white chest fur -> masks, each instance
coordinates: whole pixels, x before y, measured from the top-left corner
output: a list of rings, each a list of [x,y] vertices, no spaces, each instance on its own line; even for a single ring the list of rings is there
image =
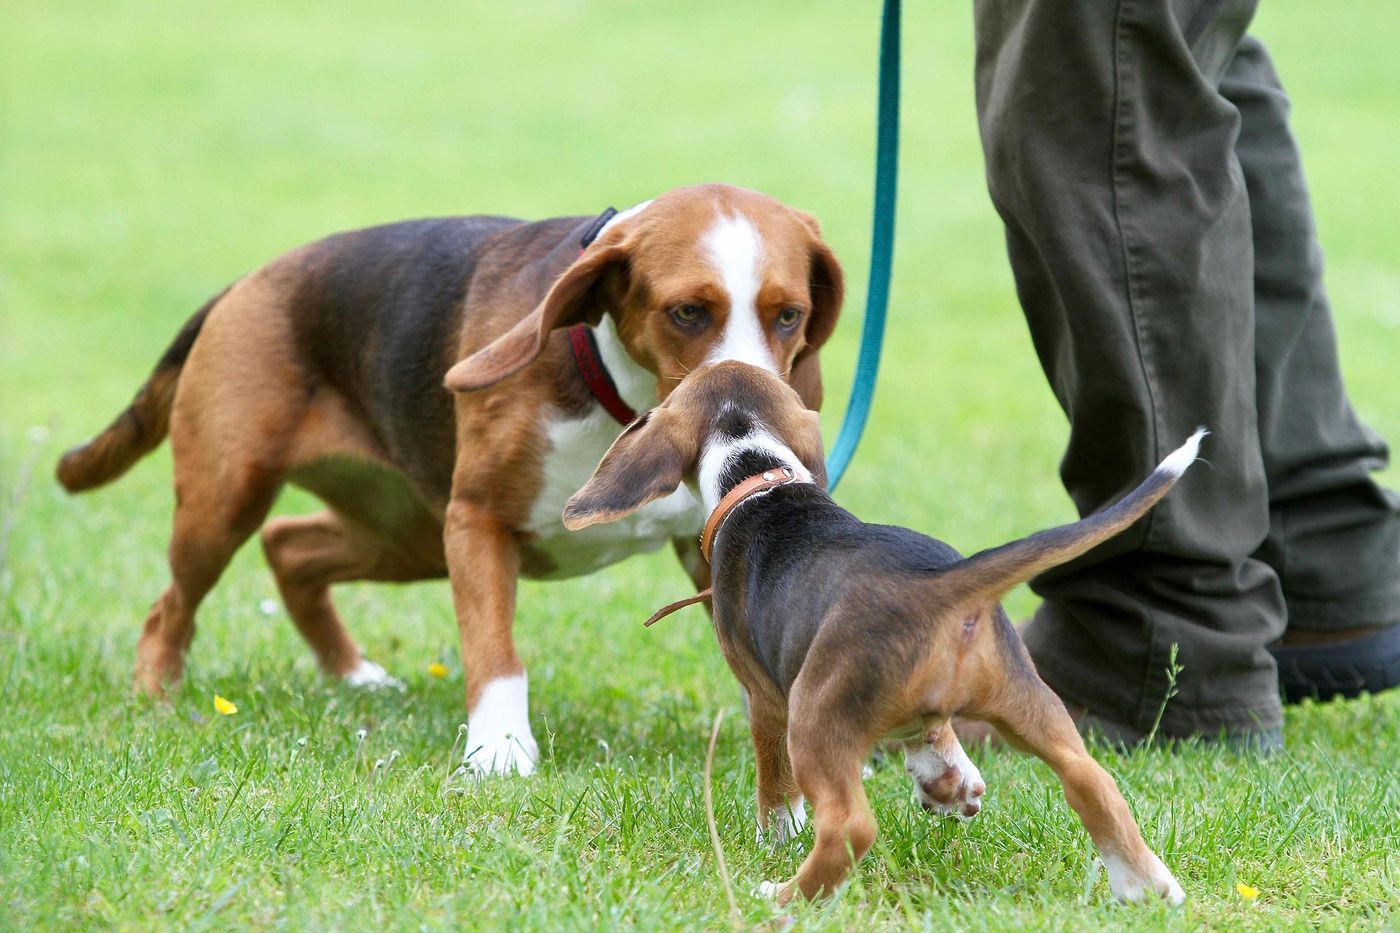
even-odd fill
[[[677,537],[698,536],[704,517],[700,502],[685,485],[669,496],[651,503],[625,518],[569,533],[563,526],[561,516],[566,501],[585,484],[621,428],[600,406],[580,419],[555,419],[546,427],[550,448],[545,457],[542,489],[531,510],[526,529],[532,536],[523,549],[528,553],[524,574],[533,578],[556,579],[585,574],[638,553],[655,550]]]

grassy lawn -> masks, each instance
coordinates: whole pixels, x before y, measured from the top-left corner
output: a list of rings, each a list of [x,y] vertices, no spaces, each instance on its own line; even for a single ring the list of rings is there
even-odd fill
[[[649,555],[578,581],[522,587],[517,630],[533,688],[533,721],[544,752],[536,778],[443,787],[464,709],[458,644],[445,585],[341,587],[340,607],[370,655],[408,682],[405,694],[362,694],[324,682],[281,608],[257,547],[245,548],[204,607],[186,681],[167,708],[132,698],[129,683],[138,626],[164,584],[171,464],[164,448],[110,490],[68,499],[49,478],[57,454],[100,428],[124,405],[181,323],[210,293],[276,253],[329,231],[414,216],[480,211],[541,217],[628,205],[677,184],[718,179],[761,189],[819,215],[851,278],[853,302],[827,353],[829,429],[838,424],[859,329],[868,230],[877,16],[875,4],[541,2],[536,4],[56,1],[7,4],[1,36],[0,206],[0,927],[326,927],[721,928],[729,923],[701,808],[701,769],[712,716],[728,706],[713,782],[720,832],[747,923],[778,917],[751,890],[794,869],[800,855],[754,845],[752,755],[734,684],[698,609],[644,631],[649,610],[686,592],[670,554]],[[869,782],[882,838],[840,898],[796,912],[801,928],[1395,928],[1400,922],[1400,696],[1289,710],[1286,752],[1262,762],[1207,748],[1101,756],[1192,900],[1184,909],[1117,907],[1048,768],[1005,752],[978,755],[990,787],[983,815],[969,825],[930,822],[916,806],[901,767],[884,767]],[[1066,431],[1025,334],[983,178],[972,105],[970,14],[965,4],[917,3],[907,12],[906,127],[890,348],[874,419],[841,498],[866,519],[917,526],[970,551],[1073,517],[1055,472]],[[1291,90],[1322,229],[1346,372],[1364,419],[1399,442],[1400,154],[1400,4],[1276,0],[1257,21]],[[920,474],[924,481],[887,489],[876,469]],[[307,511],[311,500],[289,492],[278,510]],[[216,692],[239,706],[233,717],[214,713]],[[1013,617],[1034,606],[1024,590],[1009,601]],[[1261,890],[1252,903],[1235,892],[1239,881]]]

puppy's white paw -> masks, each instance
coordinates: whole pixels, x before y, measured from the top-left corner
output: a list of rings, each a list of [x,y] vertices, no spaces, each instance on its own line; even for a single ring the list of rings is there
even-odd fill
[[[759,884],[756,894],[760,897],[767,899],[776,899],[783,889],[784,885],[782,882],[764,881]]]
[[[952,815],[962,820],[971,819],[979,813],[986,787],[979,770],[963,751],[960,745],[954,744],[945,755],[929,744],[906,752],[906,769],[914,779],[919,802],[924,809],[940,816]]]
[[[1144,850],[1144,854],[1137,859],[1135,864],[1126,858],[1110,853],[1102,853],[1101,857],[1107,874],[1111,892],[1120,901],[1132,903],[1142,902],[1154,897],[1163,899],[1174,906],[1185,902],[1184,891],[1171,873],[1157,856],[1149,850]]]
[[[770,811],[766,828],[759,822],[757,829],[757,843],[762,844],[766,841],[776,848],[790,843],[800,835],[807,822],[808,817],[804,799],[798,796],[787,803]]]
[[[366,658],[362,658],[354,669],[343,676],[343,682],[347,685],[352,687],[371,690],[390,689],[402,691],[406,688],[403,682],[387,673],[380,665]]]

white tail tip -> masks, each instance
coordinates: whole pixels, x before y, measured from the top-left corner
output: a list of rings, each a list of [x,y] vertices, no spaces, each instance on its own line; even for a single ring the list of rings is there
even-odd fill
[[[1187,441],[1165,458],[1158,467],[1158,472],[1166,472],[1176,477],[1180,477],[1197,458],[1202,438],[1209,433],[1204,427],[1200,427]]]

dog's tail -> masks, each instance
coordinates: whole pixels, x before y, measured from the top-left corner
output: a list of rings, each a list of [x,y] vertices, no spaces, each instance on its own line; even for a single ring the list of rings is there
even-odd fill
[[[57,480],[68,492],[79,492],[100,486],[121,476],[139,459],[157,447],[168,433],[170,412],[181,372],[192,347],[210,311],[227,292],[227,288],[203,305],[184,325],[132,401],[103,432],[85,444],[71,449],[60,458],[56,471]]]
[[[1076,558],[1125,530],[1141,518],[1168,493],[1197,457],[1201,440],[1208,433],[1201,427],[1180,447],[1172,453],[1134,490],[1114,505],[1074,523],[1040,532],[1023,539],[978,553],[948,568],[933,578],[940,590],[956,599],[998,600],[1013,587],[1039,574]]]

